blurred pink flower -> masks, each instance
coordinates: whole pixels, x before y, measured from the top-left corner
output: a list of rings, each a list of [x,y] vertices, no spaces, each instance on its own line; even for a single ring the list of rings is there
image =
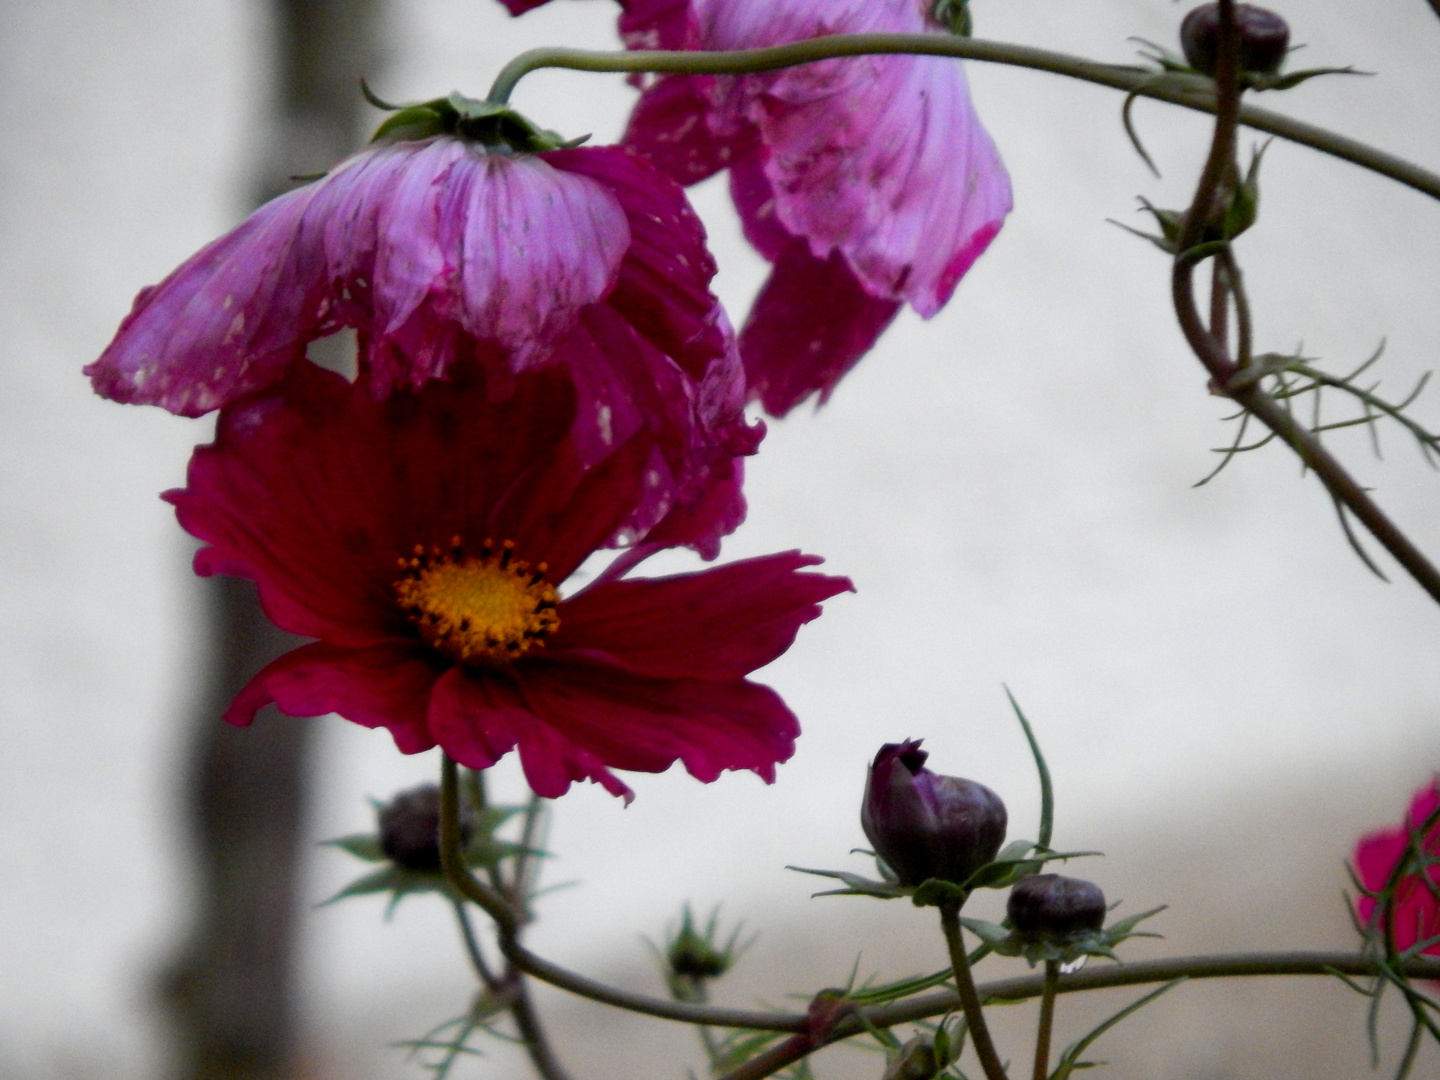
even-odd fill
[[[669,514],[670,542],[695,543],[708,557],[745,516],[737,457],[754,452],[763,431],[743,420],[744,379],[731,329],[708,284],[715,271],[703,230],[679,187],[630,152],[616,147],[565,149],[539,154],[488,149],[480,142],[445,135],[372,147],[343,162],[324,178],[273,200],[139,296],[110,346],[87,370],[98,393],[119,401],[155,404],[182,415],[200,415],[275,382],[305,355],[307,343],[348,326],[358,330],[361,368],[377,397],[442,376],[462,357],[479,361],[497,398],[509,393],[517,373],[551,363],[569,368],[579,392],[575,439],[587,464],[598,462],[643,427],[657,436],[647,491],[630,525],[639,537]]]
[[[741,333],[741,347],[752,392],[773,415],[782,415],[817,390],[822,402],[907,302],[927,319],[947,302],[960,279],[994,238],[1012,205],[1010,182],[995,147],[976,115],[959,61],[914,55],[839,59],[744,77],[664,76],[647,81],[624,140],[684,185],[729,168],[733,196],[749,240],[775,266]],[[746,49],[841,33],[945,33],[929,14],[934,0],[622,0],[621,35],[635,49]]]
[[[363,376],[355,385],[309,364],[293,365],[275,386],[223,408],[214,444],[195,449],[185,489],[166,493],[183,527],[206,543],[194,558],[198,574],[230,573],[257,581],[264,611],[284,630],[319,639],[273,661],[238,694],[225,719],[244,726],[271,701],[289,715],[338,714],[361,725],[388,728],[401,752],[418,753],[437,745],[469,768],[485,768],[516,747],[531,788],[548,798],[563,794],[572,781],[589,779],[628,799],[631,791],[609,770],[662,771],[678,760],[705,783],[727,770],[747,768],[772,781],[776,764],[789,758],[800,728],[776,693],[744,677],[788,649],[800,625],[819,615],[819,601],[850,588],[849,580],[802,571],[821,560],[792,551],[668,578],[634,579],[606,572],[572,595],[559,592],[587,555],[615,539],[644,493],[653,434],[641,429],[595,467],[583,465],[572,434],[576,397],[570,379],[556,368],[519,374],[509,397],[496,403],[480,365],[462,360],[450,378],[376,400]]]
[[[1357,914],[1362,925],[1378,932],[1383,931],[1387,921],[1393,927],[1394,945],[1399,953],[1440,935],[1440,839],[1440,826],[1432,825],[1420,841],[1420,850],[1438,863],[1419,873],[1411,872],[1401,879],[1395,890],[1393,903],[1387,911],[1374,898],[1362,895],[1356,901]],[[1440,807],[1440,779],[1417,792],[1412,801],[1403,824],[1394,829],[1378,831],[1362,838],[1355,849],[1354,866],[1359,882],[1371,892],[1381,892],[1407,854],[1412,838]],[[1440,941],[1421,949],[1423,954],[1440,955]]]

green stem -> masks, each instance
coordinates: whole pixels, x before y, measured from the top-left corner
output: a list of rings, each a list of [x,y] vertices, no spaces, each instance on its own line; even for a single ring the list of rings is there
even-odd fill
[[[1057,994],[1169,982],[1182,977],[1192,979],[1279,976],[1376,976],[1382,973],[1383,963],[1357,953],[1299,951],[1180,957],[1100,967],[1092,965],[1084,971],[1058,976]],[[787,1040],[736,1068],[718,1080],[763,1080],[825,1046],[864,1033],[870,1028],[886,1028],[953,1013],[962,1003],[954,992],[939,991],[882,1006],[866,1008],[861,1016],[844,1017],[818,1042],[799,1037]],[[1044,995],[1044,975],[1027,975],[982,984],[976,988],[982,1002],[1013,1003]],[[1412,979],[1440,979],[1440,959],[1410,960],[1392,967]]]
[[[959,918],[960,903],[953,901],[943,901],[940,905],[941,921],[954,972],[959,998],[976,1052],[988,1080],[1008,1080],[1007,1076],[988,1029],[963,942]]]
[[[513,996],[510,1010],[521,1038],[537,1071],[544,1080],[569,1080],[568,1074],[559,1061],[545,1034],[533,1005],[525,977],[517,973],[512,973],[511,983]]]
[[[1059,963],[1049,959],[1045,963],[1043,987],[1036,1042],[1033,1080],[1047,1080],[1053,1026],[1056,991],[1059,975]]]
[[[459,784],[457,763],[446,754],[442,758],[440,845],[442,869],[449,881],[461,895],[475,903],[490,916],[502,934],[514,934],[518,925],[516,914],[502,894],[476,878],[464,860],[459,811]]]
[[[1159,72],[1135,65],[1106,64],[1044,49],[941,34],[861,34],[820,37],[768,48],[733,51],[638,51],[611,52],[545,47],[520,54],[501,70],[488,96],[491,102],[506,104],[516,84],[528,73],[548,67],[602,73],[750,74],[841,57],[890,54],[947,56],[1043,71],[1131,93],[1202,112],[1216,112],[1215,86],[1206,76]],[[1240,123],[1364,167],[1440,200],[1440,176],[1397,156],[1317,126],[1247,105],[1240,110]]]
[[[488,990],[493,991],[499,989],[499,982],[489,968],[465,907],[463,901],[456,899],[452,903],[461,931],[467,954],[478,977]]]
[[[1213,386],[1248,411],[1285,442],[1318,477],[1334,499],[1352,513],[1434,601],[1440,604],[1440,572],[1392,521],[1347,470],[1306,427],[1255,382],[1245,380],[1242,367],[1230,356],[1227,346],[1206,327],[1195,304],[1193,277],[1198,260],[1193,254],[1227,171],[1234,168],[1235,138],[1241,114],[1236,63],[1238,39],[1233,17],[1233,4],[1222,0],[1216,84],[1220,89],[1211,148],[1190,208],[1185,214],[1172,271],[1172,298],[1178,321],[1188,344],[1211,376]],[[1228,268],[1233,285],[1239,283],[1239,269],[1232,256]]]

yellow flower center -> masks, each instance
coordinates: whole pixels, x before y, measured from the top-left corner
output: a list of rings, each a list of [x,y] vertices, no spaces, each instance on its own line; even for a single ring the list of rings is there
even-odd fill
[[[508,540],[497,546],[488,538],[475,554],[467,556],[459,536],[455,536],[448,551],[416,545],[412,556],[397,560],[403,576],[394,584],[398,602],[427,644],[456,662],[477,666],[494,666],[517,658],[538,645],[559,627],[557,590],[545,580],[546,563],[531,564],[513,557],[514,542]]]

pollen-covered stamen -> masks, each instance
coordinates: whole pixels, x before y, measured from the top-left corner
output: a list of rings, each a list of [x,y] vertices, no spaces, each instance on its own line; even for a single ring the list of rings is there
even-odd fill
[[[545,578],[546,563],[534,565],[513,557],[514,543],[508,540],[498,546],[488,538],[475,554],[466,554],[460,536],[455,536],[448,550],[416,546],[412,555],[397,560],[403,576],[394,583],[398,602],[426,643],[457,662],[485,666],[513,660],[538,645],[559,627],[558,592]]]

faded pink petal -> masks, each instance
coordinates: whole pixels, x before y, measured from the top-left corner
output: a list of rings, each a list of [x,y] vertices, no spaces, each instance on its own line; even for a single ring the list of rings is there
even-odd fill
[[[747,371],[767,381],[751,390],[777,416],[818,389],[822,400],[889,322],[881,305],[907,303],[930,318],[948,301],[961,277],[995,237],[1012,203],[1009,181],[994,145],[973,110],[960,64],[944,57],[876,56],[840,59],[741,77],[669,76],[649,82],[637,106],[625,139],[682,183],[692,183],[726,164],[732,169],[732,189],[750,240],[771,261],[787,256],[741,333]],[[621,0],[631,48],[743,49],[767,46],[829,34],[881,32],[943,33],[928,17],[929,0],[685,0]],[[785,353],[777,306],[808,334],[807,351],[798,354],[795,373],[784,374]],[[844,308],[831,293],[815,291],[818,266],[874,302],[858,309]],[[792,240],[805,243],[810,262],[794,255]],[[851,314],[842,326],[831,325],[838,312]]]
[[[508,396],[518,374],[538,366],[568,367],[582,395],[574,420],[583,463],[591,466],[645,428],[655,444],[653,469],[621,541],[631,541],[669,517],[668,537],[713,555],[720,541],[743,517],[733,457],[753,452],[763,430],[746,424],[737,343],[709,283],[716,271],[701,226],[678,186],[635,154],[619,147],[584,148],[541,154],[495,152],[459,137],[437,136],[425,140],[373,147],[340,164],[326,178],[270,203],[140,298],[109,349],[88,371],[100,393],[196,415],[269,386],[301,363],[308,342],[345,326],[355,327],[367,384],[378,398],[446,376],[463,362],[482,366],[493,397]]]
[[[199,416],[232,399],[268,384],[304,353],[304,343],[333,329],[326,318],[326,273],[314,231],[305,216],[316,189],[312,187],[292,192],[264,206],[234,231],[208,245],[158,285],[142,290],[111,344],[96,362],[85,369],[98,393],[124,403],[156,403],[180,415]]]

